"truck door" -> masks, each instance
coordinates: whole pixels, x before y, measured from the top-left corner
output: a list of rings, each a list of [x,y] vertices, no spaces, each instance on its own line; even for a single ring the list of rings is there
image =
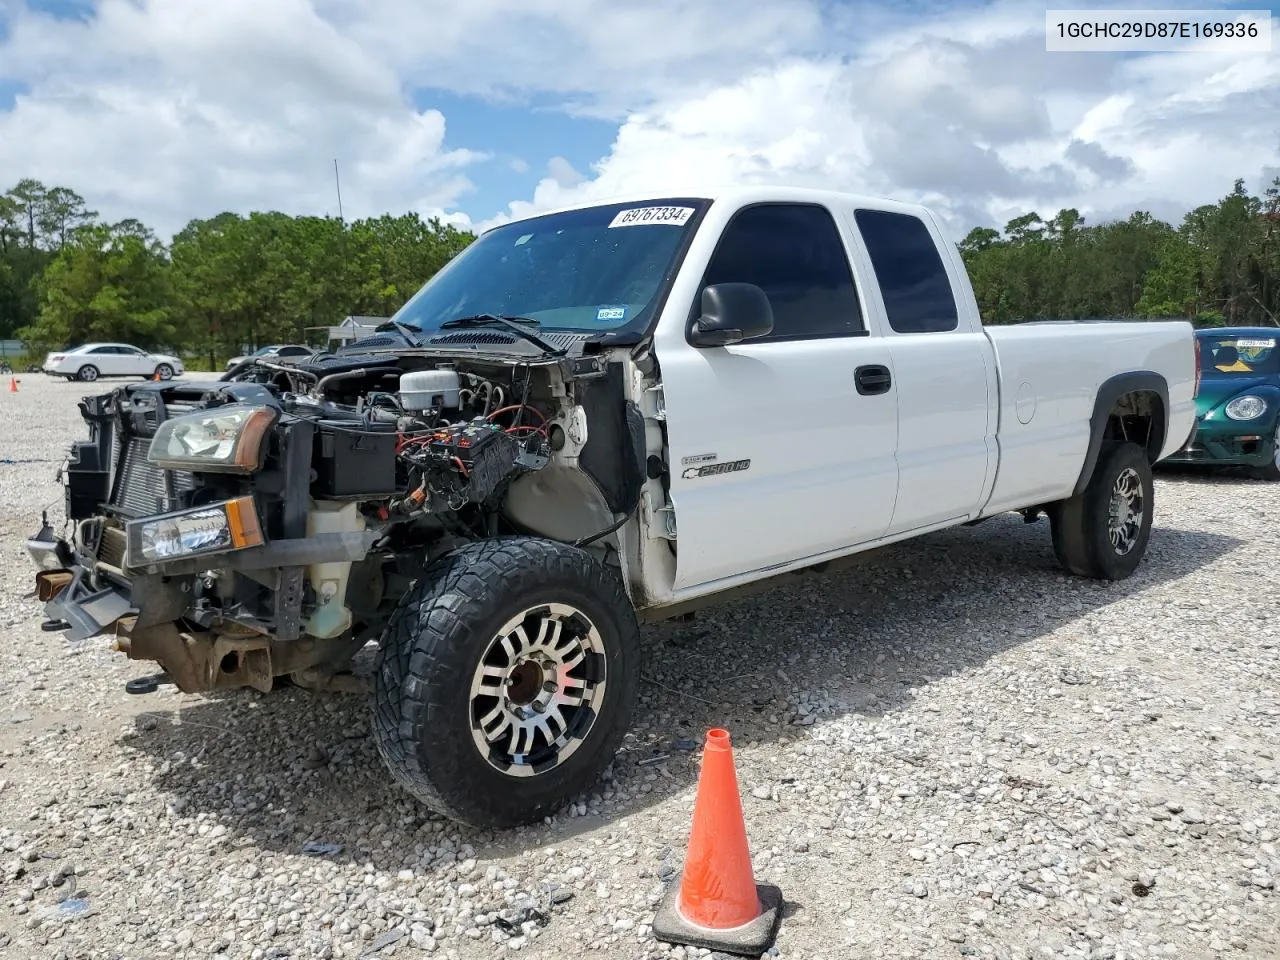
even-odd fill
[[[898,388],[898,501],[888,533],[892,535],[970,516],[979,508],[998,455],[995,438],[998,383],[993,352],[974,310],[960,310],[941,244],[947,243],[935,226],[910,213],[858,208],[853,217],[876,279],[877,319],[882,322]]]
[[[886,343],[868,328],[844,240],[830,209],[818,203],[752,203],[733,213],[712,252],[692,302],[671,303],[654,338],[661,370],[669,445],[670,492],[677,527],[675,590],[691,587],[835,551],[883,536],[892,515],[898,482],[895,458],[898,392]],[[694,319],[704,286],[725,282],[747,282],[764,289],[775,317],[772,334],[727,346],[695,347],[686,340],[685,311]]]

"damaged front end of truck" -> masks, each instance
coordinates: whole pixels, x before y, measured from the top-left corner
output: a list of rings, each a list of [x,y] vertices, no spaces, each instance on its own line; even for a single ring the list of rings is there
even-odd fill
[[[464,542],[518,532],[548,533],[571,542],[612,524],[637,491],[643,455],[637,412],[621,398],[619,378],[600,357],[441,356],[435,349],[405,350],[339,354],[287,368],[251,364],[228,382],[139,382],[79,402],[90,436],[74,443],[62,469],[67,527],[60,537],[47,522],[27,546],[39,568],[36,592],[45,605],[45,628],[77,641],[107,633],[129,658],[157,662],[180,690],[190,693],[248,686],[267,692],[281,675],[307,687],[341,684],[349,658],[381,633],[400,598],[434,558]],[[589,420],[595,449],[586,449]]]
[[[64,467],[65,528],[47,523],[30,542],[47,628],[74,640],[106,635],[130,658],[158,663],[182,692],[248,687],[267,692],[281,676],[310,688],[368,690],[377,751],[399,783],[433,810],[475,826],[498,827],[538,821],[600,776],[618,750],[638,693],[640,612],[661,608],[675,556],[665,411],[650,335],[709,201],[673,199],[577,208],[496,227],[468,245],[372,335],[335,352],[288,364],[251,356],[214,381],[138,382],[80,402],[89,436],[74,443]],[[372,640],[378,645],[371,679],[351,670],[352,659]]]

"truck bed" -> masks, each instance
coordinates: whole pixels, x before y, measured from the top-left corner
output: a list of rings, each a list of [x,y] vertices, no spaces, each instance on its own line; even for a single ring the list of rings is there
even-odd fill
[[[1089,446],[1091,424],[1101,387],[1114,378],[1144,371],[1160,375],[1168,382],[1169,427],[1160,445],[1159,459],[1174,453],[1194,428],[1195,359],[1184,322],[1106,321],[1048,321],[982,328],[994,347],[999,376],[998,473],[983,516],[1038,500],[1051,501],[1071,495]]]

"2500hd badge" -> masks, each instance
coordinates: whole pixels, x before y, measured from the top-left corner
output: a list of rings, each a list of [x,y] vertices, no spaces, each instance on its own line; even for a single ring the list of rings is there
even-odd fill
[[[683,479],[694,479],[748,470],[751,462],[749,458],[741,460],[723,463],[715,463],[697,467],[687,467],[682,474]]]

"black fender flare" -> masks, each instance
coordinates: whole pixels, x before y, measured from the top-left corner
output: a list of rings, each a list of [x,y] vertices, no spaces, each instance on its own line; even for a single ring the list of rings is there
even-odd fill
[[[1169,411],[1168,383],[1162,375],[1154,371],[1142,370],[1118,374],[1106,380],[1099,386],[1090,423],[1090,438],[1083,465],[1072,495],[1079,495],[1087,486],[1096,467],[1104,440],[1108,419],[1118,400],[1131,393],[1144,392],[1155,393],[1161,401],[1163,420],[1159,425],[1159,444],[1153,456],[1157,458],[1167,436]]]

